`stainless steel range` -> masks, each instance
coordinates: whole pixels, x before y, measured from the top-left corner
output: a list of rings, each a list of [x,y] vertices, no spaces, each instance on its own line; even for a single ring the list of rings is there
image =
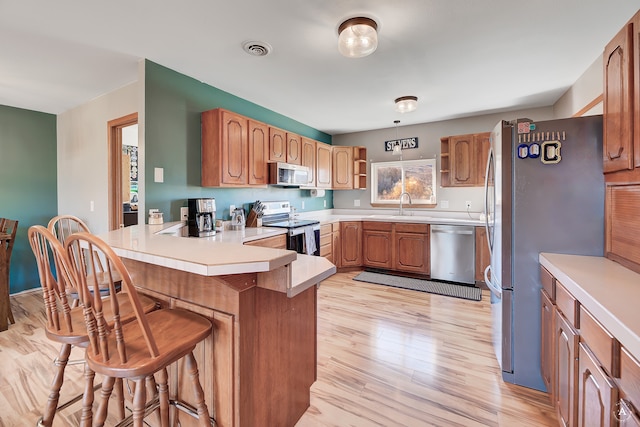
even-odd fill
[[[270,227],[287,228],[287,249],[295,251],[302,254],[319,255],[319,242],[320,223],[316,220],[299,220],[293,211],[289,201],[273,201],[269,202],[262,202],[264,209],[262,212],[262,225]]]

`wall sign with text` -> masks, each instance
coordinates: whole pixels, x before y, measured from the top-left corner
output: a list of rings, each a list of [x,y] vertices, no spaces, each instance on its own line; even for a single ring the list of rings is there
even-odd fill
[[[418,137],[409,137],[411,138],[406,138],[394,140],[385,141],[385,152],[393,151],[394,147],[399,145],[402,150],[409,149],[413,149],[418,148]]]

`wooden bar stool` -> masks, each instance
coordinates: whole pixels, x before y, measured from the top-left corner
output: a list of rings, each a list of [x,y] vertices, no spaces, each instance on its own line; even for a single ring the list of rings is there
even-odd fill
[[[131,278],[122,261],[109,245],[96,236],[86,233],[77,233],[68,237],[65,246],[76,278],[80,297],[84,306],[88,307],[86,321],[90,344],[86,353],[87,364],[94,372],[104,375],[103,392],[94,419],[95,425],[102,426],[106,417],[109,396],[104,390],[109,390],[114,378],[128,379],[135,383],[132,414],[134,427],[142,427],[147,399],[146,380],[157,373],[157,393],[162,426],[169,426],[168,366],[183,358],[194,395],[195,405],[200,426],[210,426],[211,422],[200,383],[197,365],[193,352],[196,345],[212,334],[212,323],[205,317],[183,309],[161,309],[145,314],[141,307],[138,295]],[[117,299],[113,298],[106,302],[97,297],[98,281],[87,271],[86,266],[94,264],[94,257],[99,257],[105,261],[105,272],[107,277],[121,276],[123,290],[129,297],[137,321],[123,324],[119,320],[120,305]]]
[[[12,324],[15,323],[10,304],[10,265],[12,250],[16,239],[16,235],[18,227],[18,221],[4,218],[0,218],[0,273],[3,277],[0,277],[1,289],[0,313],[7,313],[5,314],[0,314],[4,317],[0,321],[0,330],[6,330],[8,326],[7,321]]]
[[[64,379],[64,372],[68,362],[72,346],[87,347],[89,342],[85,318],[87,307],[81,306],[72,307],[68,296],[75,283],[65,249],[55,236],[46,228],[37,224],[29,228],[28,239],[35,257],[42,289],[46,315],[45,334],[51,340],[61,344],[60,352],[54,363],[56,370],[51,386],[49,397],[42,417],[37,424],[50,427],[57,411],[63,409],[76,402],[93,391],[93,372],[85,365],[85,378],[87,382],[84,393],[74,398],[62,405],[58,406],[60,392]],[[120,322],[125,323],[136,319],[127,294],[120,293],[113,299],[120,300]],[[156,305],[154,301],[143,296],[140,303],[143,311],[147,312],[153,310]],[[83,406],[83,415],[91,420],[91,398]],[[120,418],[124,418],[124,407],[120,411]],[[122,398],[119,405],[123,405]],[[107,301],[106,306],[110,307]]]
[[[67,238],[71,235],[78,232],[84,232],[91,233],[91,232],[87,225],[79,218],[73,215],[64,214],[56,216],[51,219],[46,227],[57,237],[57,239],[64,245]],[[108,295],[109,289],[109,278],[104,277],[104,269],[101,262],[97,262],[94,273],[96,274],[101,285],[100,288],[102,296]],[[116,292],[120,292],[120,280],[116,280]]]

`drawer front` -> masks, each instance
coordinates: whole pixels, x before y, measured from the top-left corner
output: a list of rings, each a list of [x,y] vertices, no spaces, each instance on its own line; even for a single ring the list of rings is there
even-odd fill
[[[329,245],[331,245],[332,240],[332,236],[331,233],[329,234],[323,235],[322,233],[320,236],[320,246]]]
[[[429,229],[429,224],[405,223],[395,223],[395,231],[398,232],[421,233],[428,233]]]
[[[392,229],[392,223],[386,222],[385,222],[363,221],[363,230],[387,231],[391,231]]]
[[[332,231],[335,232],[339,232],[340,230],[340,223],[338,222],[336,222],[332,224]]]
[[[630,355],[626,349],[622,348],[621,352],[620,369],[620,378],[619,383],[621,391],[627,400],[631,401],[636,410],[640,410],[640,362]]]
[[[586,344],[599,361],[601,366],[611,375],[615,377],[619,376],[618,366],[620,355],[618,342],[584,307],[580,306],[580,333],[581,341]]]
[[[555,302],[558,310],[562,312],[564,316],[574,328],[579,329],[579,302],[562,286],[561,282],[556,280],[556,295]]]
[[[330,234],[332,231],[332,224],[324,224],[320,226],[320,233],[321,237],[323,235]]]
[[[328,245],[321,245],[320,248],[320,256],[325,257],[327,257],[332,254],[332,245],[330,244],[326,244]]]
[[[555,302],[556,295],[555,294],[555,287],[556,289],[555,279],[545,268],[541,266],[540,269],[540,278],[542,287],[546,292],[552,302]]]

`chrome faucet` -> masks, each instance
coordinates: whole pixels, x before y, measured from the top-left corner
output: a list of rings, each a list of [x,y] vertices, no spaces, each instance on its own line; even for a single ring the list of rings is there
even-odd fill
[[[407,196],[409,201],[409,205],[413,204],[412,203],[411,197],[409,193],[407,192],[402,192],[399,199],[400,202],[399,215],[403,216],[403,199],[405,195]]]

